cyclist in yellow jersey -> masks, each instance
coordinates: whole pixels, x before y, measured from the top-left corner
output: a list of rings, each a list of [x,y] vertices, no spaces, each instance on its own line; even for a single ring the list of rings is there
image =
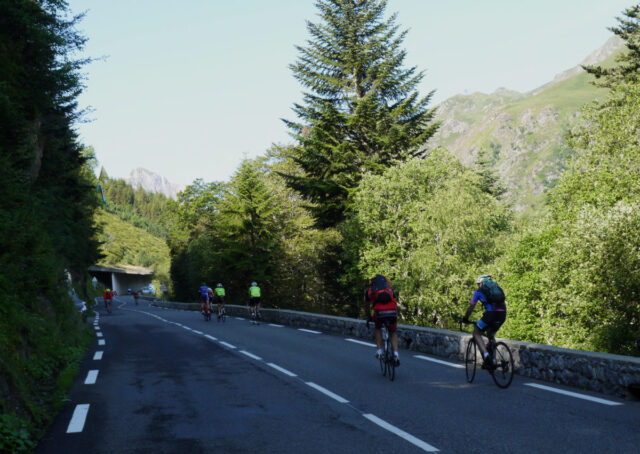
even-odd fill
[[[217,313],[219,319],[221,315],[221,310],[224,308],[225,304],[225,299],[226,293],[222,283],[218,283],[215,289],[214,290],[215,297],[217,305]]]
[[[256,319],[260,316],[260,307],[261,291],[256,282],[252,282],[248,292],[250,297],[249,302],[249,316],[255,312]]]

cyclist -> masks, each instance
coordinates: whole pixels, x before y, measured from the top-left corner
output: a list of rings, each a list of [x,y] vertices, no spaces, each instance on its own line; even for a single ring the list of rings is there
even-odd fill
[[[482,275],[476,279],[477,288],[474,292],[469,306],[463,318],[463,322],[469,322],[469,318],[479,300],[483,304],[485,311],[481,319],[477,321],[474,327],[473,336],[482,354],[485,365],[490,361],[489,354],[482,338],[483,332],[490,330],[491,334],[495,334],[499,329],[506,319],[506,305],[504,299],[504,294],[497,284],[490,275]],[[503,294],[499,297],[494,297],[487,289],[494,286]]]
[[[220,319],[222,311],[223,308],[224,310],[225,302],[225,290],[222,284],[223,283],[217,283],[215,290],[214,288],[215,297],[217,305],[217,313],[218,319]]]
[[[201,310],[202,314],[205,314],[205,309],[210,310],[210,301],[212,294],[211,289],[203,282],[198,290],[199,297],[201,304]]]
[[[135,305],[138,305],[138,302],[139,294],[137,290],[136,290],[134,291],[133,292],[133,296],[135,303]]]
[[[396,367],[400,365],[398,349],[397,328],[397,302],[390,283],[386,277],[381,275],[376,275],[371,281],[371,285],[365,292],[364,298],[365,302],[365,312],[367,316],[367,321],[372,320],[375,324],[375,328],[374,333],[377,347],[376,358],[381,358],[383,354],[382,335],[382,326],[385,320],[388,320],[388,329],[392,344],[395,363]],[[371,304],[373,306],[374,316],[370,316]]]
[[[250,295],[249,304],[249,315],[255,314],[256,319],[260,317],[260,306],[261,292],[260,288],[254,280],[249,288],[249,297]]]
[[[105,308],[110,311],[110,307],[113,299],[113,292],[108,288],[106,288],[104,293],[103,295],[103,299],[105,304]]]

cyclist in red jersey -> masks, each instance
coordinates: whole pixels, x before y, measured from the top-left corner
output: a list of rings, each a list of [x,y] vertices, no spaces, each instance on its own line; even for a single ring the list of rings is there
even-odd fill
[[[396,366],[400,364],[398,351],[397,326],[397,302],[389,281],[387,278],[381,275],[376,275],[371,281],[370,287],[365,291],[365,312],[368,318],[375,322],[375,329],[374,333],[377,347],[376,357],[380,358],[383,353],[382,336],[382,326],[385,320],[388,321],[388,329],[391,340]],[[370,306],[373,305],[374,314],[372,319],[370,315]]]

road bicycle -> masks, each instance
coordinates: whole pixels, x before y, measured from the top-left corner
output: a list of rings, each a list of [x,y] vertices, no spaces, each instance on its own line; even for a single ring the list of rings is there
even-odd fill
[[[226,320],[226,311],[224,306],[221,306],[218,311],[217,319],[219,323],[220,321],[225,322]]]
[[[111,314],[112,312],[112,303],[110,299],[107,299],[103,302],[105,302],[105,306],[107,311],[107,313]]]
[[[382,375],[388,377],[391,382],[395,379],[395,373],[396,365],[391,338],[389,334],[388,324],[390,323],[388,319],[382,319],[383,324],[381,329],[383,345],[383,353],[378,358]],[[369,321],[367,321],[367,328],[369,328]]]
[[[209,304],[207,302],[204,306],[202,313],[206,322],[211,320],[211,308]]]
[[[251,316],[251,324],[258,325],[259,325],[260,314],[258,310],[257,310],[255,306],[251,307],[250,306]]]
[[[465,369],[467,381],[472,384],[476,374],[477,365],[480,364],[480,368],[487,370],[498,387],[505,389],[509,387],[512,381],[514,372],[514,363],[512,354],[509,348],[504,342],[496,341],[493,330],[486,330],[484,333],[488,340],[486,347],[489,356],[488,361],[484,361],[479,348],[473,335],[468,342],[465,351]],[[462,324],[470,324],[475,325],[476,321],[466,321],[460,316],[459,321],[460,331],[463,331]]]

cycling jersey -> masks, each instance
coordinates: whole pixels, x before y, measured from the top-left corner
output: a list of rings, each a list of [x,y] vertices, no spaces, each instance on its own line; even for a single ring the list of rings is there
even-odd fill
[[[214,291],[216,295],[220,297],[221,295],[222,297],[226,296],[225,293],[225,289],[221,287],[216,287]]]
[[[198,291],[201,300],[208,302],[209,298],[209,288],[206,286],[201,286]]]
[[[249,289],[249,294],[251,298],[260,298],[261,296],[261,292],[259,287],[255,286],[251,286]]]
[[[483,292],[476,290],[473,294],[470,305],[475,306],[479,300],[483,304],[485,311],[490,312],[494,311],[501,312],[505,312],[507,307],[495,307],[491,304],[489,304]]]

